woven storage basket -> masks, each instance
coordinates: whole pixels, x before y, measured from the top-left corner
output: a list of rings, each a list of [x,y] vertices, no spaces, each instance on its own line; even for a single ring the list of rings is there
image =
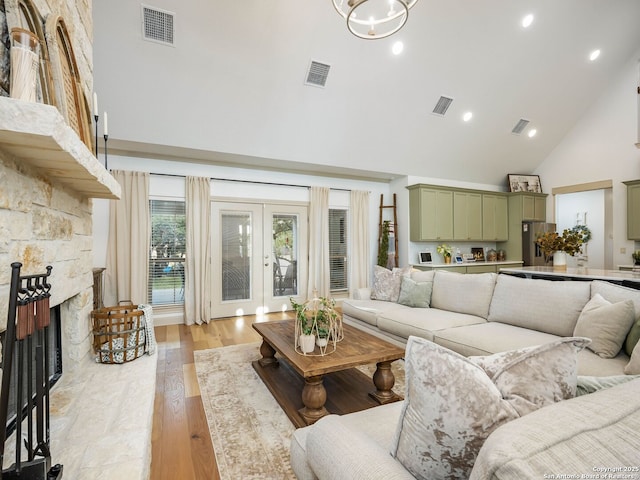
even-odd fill
[[[91,312],[94,338],[93,346],[97,356],[96,361],[102,363],[123,363],[134,360],[145,353],[145,342],[146,334],[143,319],[144,312],[128,301],[117,306],[105,307]]]

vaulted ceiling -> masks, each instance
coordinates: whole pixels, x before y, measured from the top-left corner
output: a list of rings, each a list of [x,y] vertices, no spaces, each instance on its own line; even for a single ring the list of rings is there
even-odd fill
[[[129,0],[94,1],[94,83],[104,109],[109,111],[110,147],[120,152],[234,165],[251,165],[382,178],[415,175],[496,185],[503,184],[507,173],[530,173],[542,162],[640,49],[640,0],[418,0],[403,30],[384,40],[362,40],[351,35],[329,0],[151,1],[145,3],[175,13],[175,47],[169,47],[142,40],[140,4]],[[331,66],[324,89],[303,84],[311,59]],[[431,113],[441,94],[454,99],[444,117]],[[531,122],[521,136],[510,133],[521,117]],[[525,29],[520,22],[527,13],[535,16],[532,25]],[[395,42],[402,41],[405,49],[399,56],[390,51]],[[589,54],[597,48],[602,52],[597,60],[589,61]],[[473,111],[472,120],[463,122],[462,114]],[[635,104],[636,92],[629,91],[629,101]],[[532,139],[527,134],[529,127],[538,131]]]

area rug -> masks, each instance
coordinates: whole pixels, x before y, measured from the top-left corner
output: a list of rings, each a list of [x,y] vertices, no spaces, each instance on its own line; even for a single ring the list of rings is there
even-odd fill
[[[253,369],[251,362],[260,358],[259,343],[254,343],[204,350],[194,352],[196,372],[221,480],[252,479],[295,479],[289,460],[290,439],[295,428]],[[404,370],[402,360],[393,363],[393,370],[396,377],[395,391],[402,394],[404,390]],[[375,365],[368,365],[360,369],[371,376],[375,370]]]

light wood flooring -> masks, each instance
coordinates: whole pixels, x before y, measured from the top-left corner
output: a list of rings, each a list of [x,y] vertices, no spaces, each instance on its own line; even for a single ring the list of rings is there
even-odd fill
[[[260,337],[251,326],[253,322],[293,318],[292,311],[261,316],[233,317],[213,320],[207,325],[194,326],[176,325],[155,327],[155,331],[158,344],[158,366],[153,420],[151,480],[219,480],[219,475],[195,372],[193,351],[260,341]]]

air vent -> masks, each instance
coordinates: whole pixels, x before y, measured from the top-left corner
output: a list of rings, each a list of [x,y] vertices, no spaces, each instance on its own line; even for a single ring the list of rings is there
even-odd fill
[[[167,45],[174,46],[174,13],[143,5],[142,4],[143,30],[143,39]]]
[[[441,96],[435,106],[432,112],[434,115],[444,116],[453,101],[453,98],[445,96]]]
[[[530,122],[529,120],[524,119],[520,119],[517,123],[512,129],[512,133],[516,135],[520,135]]]
[[[314,61],[311,61],[305,80],[305,84],[315,86],[321,87],[325,87],[330,68],[330,65]]]

